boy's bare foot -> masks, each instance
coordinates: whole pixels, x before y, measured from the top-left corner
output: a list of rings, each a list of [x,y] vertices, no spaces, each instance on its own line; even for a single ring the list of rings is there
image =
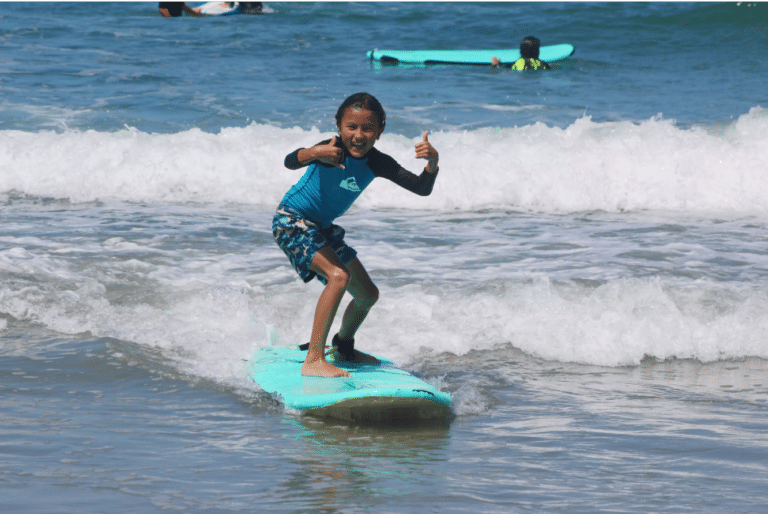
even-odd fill
[[[348,372],[333,365],[323,359],[317,359],[317,360],[310,362],[305,361],[302,367],[301,374],[304,376],[329,377],[349,377],[350,375]]]

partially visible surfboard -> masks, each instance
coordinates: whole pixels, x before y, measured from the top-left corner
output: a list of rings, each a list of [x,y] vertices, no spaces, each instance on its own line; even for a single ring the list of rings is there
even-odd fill
[[[367,55],[371,60],[385,62],[411,64],[454,64],[477,65],[491,65],[493,57],[498,57],[502,63],[512,63],[521,57],[519,49],[462,50],[379,50],[367,51]],[[539,59],[546,62],[553,62],[567,58],[575,52],[575,46],[568,44],[560,44],[540,47]]]
[[[238,2],[231,2],[211,1],[196,7],[199,11],[202,14],[210,16],[220,16],[240,14],[241,10]]]
[[[452,400],[451,396],[380,357],[381,364],[352,363],[340,361],[332,361],[335,365],[348,371],[352,377],[322,378],[301,376],[301,368],[307,354],[296,346],[264,346],[257,351],[249,362],[250,373],[254,381],[265,391],[279,396],[285,406],[311,415],[336,418],[351,421],[384,421],[395,422],[450,418],[452,414]]]

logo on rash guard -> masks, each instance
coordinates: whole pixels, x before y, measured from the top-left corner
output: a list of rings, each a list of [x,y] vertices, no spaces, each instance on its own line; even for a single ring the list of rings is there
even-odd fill
[[[342,188],[352,192],[360,192],[361,190],[358,185],[354,177],[350,177],[340,181],[342,182],[338,185]]]

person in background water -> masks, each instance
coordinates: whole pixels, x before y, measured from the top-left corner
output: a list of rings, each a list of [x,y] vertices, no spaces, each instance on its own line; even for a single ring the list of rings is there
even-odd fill
[[[185,2],[159,2],[159,7],[158,7],[160,14],[164,17],[177,17],[182,16],[182,12],[194,16],[201,16],[201,14],[197,11],[188,6]]]
[[[428,196],[432,191],[438,171],[438,153],[428,140],[428,131],[423,132],[422,139],[415,146],[415,158],[428,160],[421,174],[417,175],[403,168],[391,157],[373,147],[385,129],[385,112],[378,100],[368,93],[356,93],[345,100],[336,112],[337,135],[310,148],[299,148],[285,157],[285,167],[294,170],[307,166],[307,170],[299,181],[286,193],[278,207],[272,223],[274,239],[288,257],[292,265],[305,283],[316,277],[325,285],[316,307],[310,342],[299,348],[308,350],[301,372],[304,376],[346,377],[350,374],[328,362],[325,357],[325,345],[332,323],[346,291],[353,297],[344,313],[339,331],[333,338],[332,344],[337,360],[376,363],[379,359],[354,349],[354,335],[379,297],[378,290],[352,248],[344,240],[345,230],[332,223],[345,212],[376,177],[382,177],[417,195]]]
[[[510,64],[502,64],[496,56],[492,60],[493,66],[505,66],[517,71],[531,70],[550,69],[550,66],[545,62],[538,59],[539,55],[540,43],[539,39],[532,36],[528,36],[521,41],[520,48],[521,58]]]
[[[191,8],[185,2],[159,2],[159,11],[163,17],[178,17],[182,15],[182,12],[194,16],[206,16],[199,7],[195,8]],[[263,14],[263,2],[225,2],[221,5],[232,8],[239,5],[241,14]]]
[[[242,14],[263,14],[263,2],[239,2]]]

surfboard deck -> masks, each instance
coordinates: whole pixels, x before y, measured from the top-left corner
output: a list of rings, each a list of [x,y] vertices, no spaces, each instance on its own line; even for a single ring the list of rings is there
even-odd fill
[[[241,10],[237,2],[232,7],[229,2],[213,1],[209,1],[197,6],[200,11],[200,13],[209,16],[224,16],[241,14]]]
[[[301,368],[307,352],[299,350],[298,346],[265,346],[257,350],[249,362],[250,374],[254,381],[265,391],[279,396],[285,406],[309,415],[334,418],[357,422],[385,421],[402,422],[430,419],[445,419],[452,416],[452,399],[450,395],[396,366],[392,361],[376,356],[381,360],[380,364],[353,363],[329,359],[335,365],[348,371],[352,377],[329,378],[301,376]]]
[[[521,57],[519,49],[455,50],[377,50],[367,51],[367,55],[371,60],[385,62],[411,64],[451,64],[474,65],[491,65],[493,57],[498,57],[502,63],[512,63]],[[553,62],[567,58],[575,52],[575,46],[568,44],[541,46],[539,57],[542,61]]]

